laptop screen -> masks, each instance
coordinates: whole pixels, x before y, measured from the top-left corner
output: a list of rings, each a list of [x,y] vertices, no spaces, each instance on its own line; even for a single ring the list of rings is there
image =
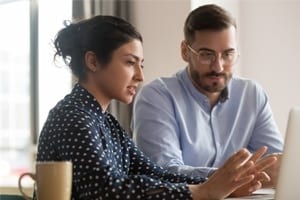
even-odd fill
[[[276,188],[275,199],[278,200],[287,200],[300,199],[300,107],[293,107],[290,111],[288,119],[287,128],[285,138],[285,142],[284,149],[280,169],[278,183]]]

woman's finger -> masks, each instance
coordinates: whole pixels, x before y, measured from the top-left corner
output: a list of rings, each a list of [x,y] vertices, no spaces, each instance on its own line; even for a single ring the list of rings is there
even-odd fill
[[[267,149],[267,147],[265,146],[263,146],[257,150],[251,157],[250,160],[251,160],[255,163],[266,153]]]

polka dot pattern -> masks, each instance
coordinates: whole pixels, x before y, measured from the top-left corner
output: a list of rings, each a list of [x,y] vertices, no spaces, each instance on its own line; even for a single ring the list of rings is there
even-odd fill
[[[169,173],[149,160],[134,144],[131,139],[113,116],[107,112],[103,112],[100,106],[92,95],[78,84],[76,84],[72,92],[56,105],[50,112],[47,120],[43,128],[39,139],[37,161],[54,161],[71,160],[73,163],[73,177],[72,200],[129,199],[173,199],[191,199],[191,195],[186,184],[194,184],[205,181],[199,177],[190,177],[185,175],[173,174]]]

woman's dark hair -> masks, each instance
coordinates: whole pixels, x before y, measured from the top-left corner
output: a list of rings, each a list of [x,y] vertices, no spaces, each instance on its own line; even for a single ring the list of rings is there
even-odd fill
[[[118,17],[112,16],[103,16],[99,15],[92,18],[69,24],[64,28],[59,31],[54,41],[54,45],[56,49],[54,60],[57,56],[61,56],[66,64],[71,68],[72,72],[77,78],[81,80],[86,78],[86,67],[84,58],[87,51],[93,51],[96,55],[100,63],[104,65],[109,63],[111,61],[112,53],[118,48],[124,44],[136,39],[142,42],[142,36],[130,23]]]
[[[231,16],[229,12],[218,6],[213,4],[208,4],[199,7],[192,11],[188,16],[185,22],[184,27],[184,32],[185,40],[190,44],[193,42],[195,34],[196,31],[207,30],[212,30],[219,31],[227,28],[233,25],[236,29],[236,23],[235,19]]]

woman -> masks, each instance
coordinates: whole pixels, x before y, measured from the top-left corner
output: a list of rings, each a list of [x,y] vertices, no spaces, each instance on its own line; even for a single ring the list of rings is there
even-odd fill
[[[57,51],[55,56],[61,56],[71,69],[73,74],[79,79],[71,93],[58,103],[50,112],[39,139],[37,161],[51,161],[71,160],[73,164],[73,176],[72,199],[193,199],[218,199],[226,197],[238,188],[246,184],[247,189],[256,190],[259,181],[255,180],[253,157],[249,159],[251,155],[245,148],[234,155],[216,172],[206,181],[199,177],[192,177],[176,174],[171,174],[154,164],[139,151],[114,117],[106,111],[111,100],[115,99],[128,104],[132,101],[139,83],[144,79],[142,69],[143,58],[142,37],[131,24],[119,18],[111,16],[98,16],[69,25],[59,32],[54,42]],[[254,155],[258,158],[263,154],[263,150]]]

